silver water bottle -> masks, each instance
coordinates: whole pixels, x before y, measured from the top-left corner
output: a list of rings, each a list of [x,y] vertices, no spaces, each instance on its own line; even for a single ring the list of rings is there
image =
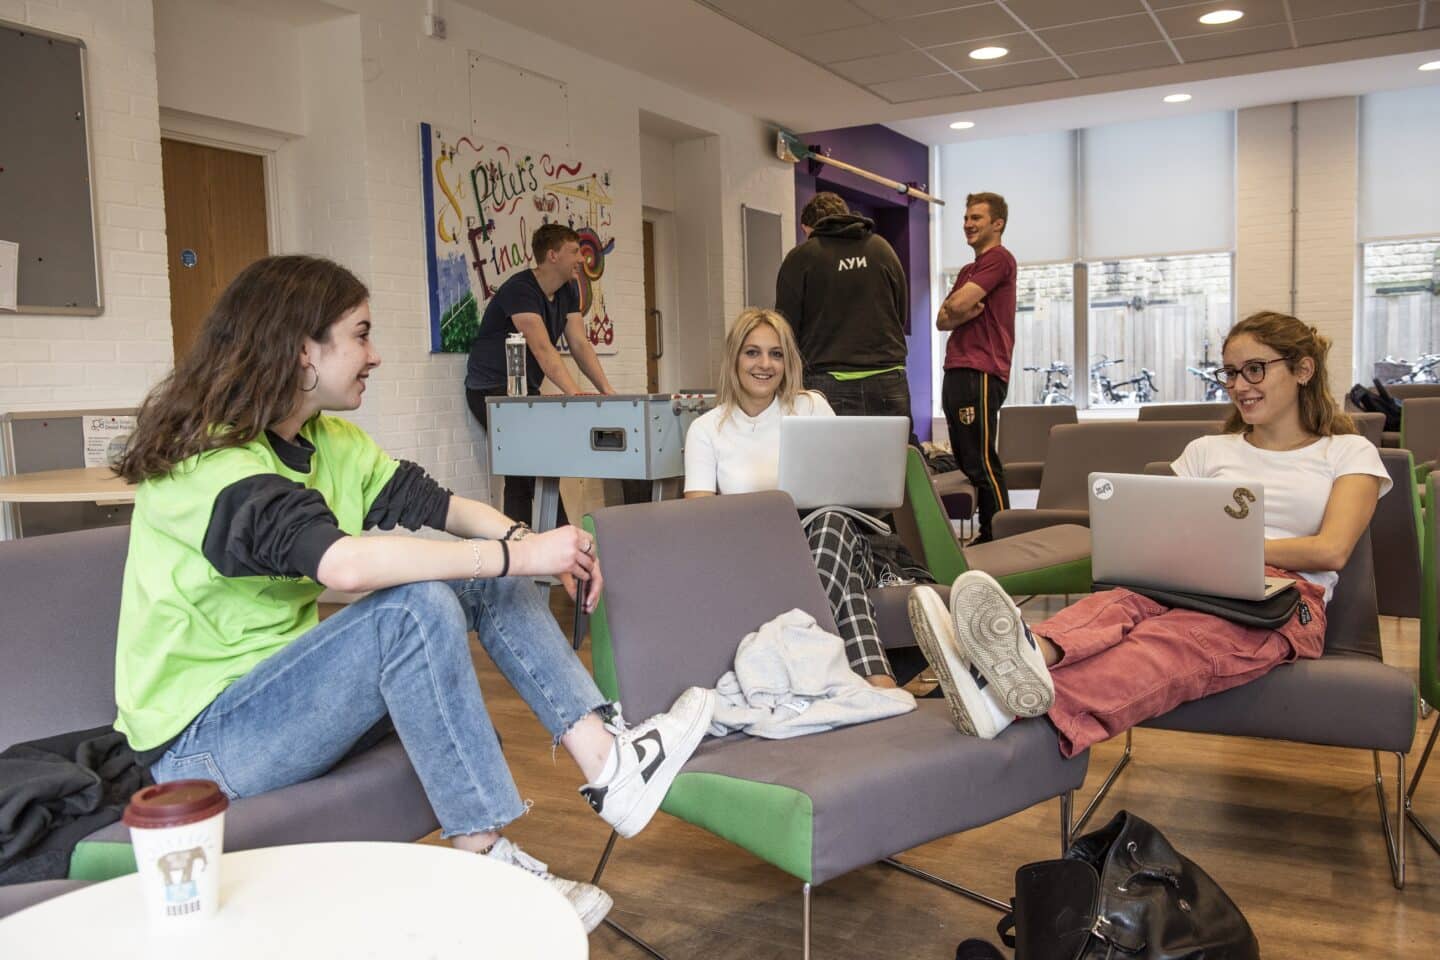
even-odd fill
[[[527,346],[524,334],[517,332],[507,336],[505,343],[505,352],[507,379],[507,395],[511,397],[521,397],[527,395]]]

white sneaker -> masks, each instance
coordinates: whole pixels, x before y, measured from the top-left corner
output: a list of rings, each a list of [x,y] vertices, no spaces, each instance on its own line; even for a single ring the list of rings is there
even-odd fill
[[[987,701],[985,691],[988,681],[965,658],[956,640],[951,614],[945,603],[935,591],[924,585],[911,591],[907,603],[912,630],[922,651],[936,675],[952,715],[952,721],[961,733],[992,740],[1013,720]]]
[[[616,739],[615,746],[618,768],[605,783],[585,784],[580,791],[592,808],[623,837],[632,837],[645,827],[658,809],[675,777],[696,749],[709,726],[715,707],[714,690],[691,687],[682,694],[669,711],[628,729],[618,725],[606,725]]]
[[[499,862],[511,865],[537,876],[566,898],[579,917],[587,935],[600,925],[614,904],[611,896],[597,886],[589,883],[564,879],[551,874],[545,864],[526,853],[510,840],[502,837],[484,855]]]
[[[1053,682],[1043,656],[1020,611],[1003,588],[989,574],[971,569],[956,579],[951,589],[950,606],[957,644],[967,663],[975,667],[993,686],[995,695],[1016,714],[1023,717],[1037,717],[1049,710],[1054,700]]]

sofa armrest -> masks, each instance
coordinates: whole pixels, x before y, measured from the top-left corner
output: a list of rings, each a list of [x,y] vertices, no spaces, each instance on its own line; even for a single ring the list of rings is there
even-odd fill
[[[1008,489],[1036,489],[1040,487],[1043,474],[1044,465],[1043,461],[1017,461],[1003,463],[1003,469],[1005,476],[1005,483]]]

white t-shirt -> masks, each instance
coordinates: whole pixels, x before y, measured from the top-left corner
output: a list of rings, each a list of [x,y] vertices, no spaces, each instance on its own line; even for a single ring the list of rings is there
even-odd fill
[[[713,408],[694,421],[687,432],[685,451],[685,492],[700,491],[724,494],[747,493],[777,489],[780,446],[780,422],[783,416],[836,416],[826,399],[819,392],[808,391],[797,394],[793,411],[783,410],[778,397],[755,418],[736,407],[727,412],[721,407]]]
[[[1327,436],[1294,451],[1270,451],[1254,447],[1240,433],[1204,436],[1189,443],[1172,467],[1177,476],[1255,482],[1264,486],[1265,535],[1268,540],[1312,536],[1318,534],[1335,478],[1356,473],[1381,478],[1380,496],[1388,492],[1393,484],[1374,444],[1359,434]],[[1327,604],[1339,577],[1337,571],[1295,571],[1306,579],[1324,587]]]

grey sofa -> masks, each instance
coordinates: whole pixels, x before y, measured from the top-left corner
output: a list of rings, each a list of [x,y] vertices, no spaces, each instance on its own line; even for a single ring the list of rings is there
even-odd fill
[[[6,662],[0,672],[0,748],[53,734],[110,724],[114,719],[114,646],[129,527],[110,527],[0,543],[0,645]],[[355,753],[321,778],[232,803],[226,819],[225,848],[232,851],[301,842],[356,840],[414,841],[439,826],[399,740],[391,733],[370,749]],[[71,859],[70,880],[0,887],[0,916],[73,888],[76,881],[108,879],[134,870],[127,829],[117,823],[82,840]]]

